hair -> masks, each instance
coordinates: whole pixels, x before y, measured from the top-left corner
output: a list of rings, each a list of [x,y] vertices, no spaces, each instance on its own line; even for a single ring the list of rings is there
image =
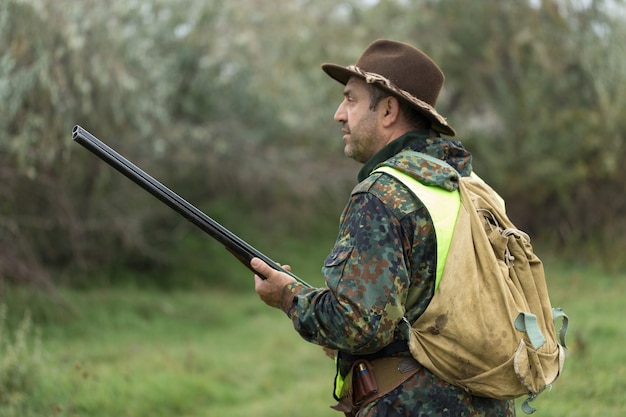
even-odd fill
[[[426,117],[411,106],[405,100],[400,100],[400,112],[403,116],[404,120],[414,129],[431,129],[431,121]]]
[[[369,109],[373,111],[377,106],[381,100],[391,95],[389,93],[381,89],[375,85],[367,83],[366,85],[369,91],[370,98]]]
[[[401,114],[403,118],[410,127],[414,129],[428,129],[432,126],[430,120],[413,108],[409,103],[402,99],[398,99]],[[366,84],[370,94],[369,110],[374,110],[380,102],[382,100],[387,97],[391,96],[391,94],[373,84]]]

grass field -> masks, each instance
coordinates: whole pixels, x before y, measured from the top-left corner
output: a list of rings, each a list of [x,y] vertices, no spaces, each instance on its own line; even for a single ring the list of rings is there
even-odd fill
[[[117,289],[61,292],[62,302],[16,290],[6,294],[9,318],[4,338],[18,332],[15,326],[26,309],[32,312],[34,327],[27,336],[29,361],[35,363],[22,385],[9,386],[7,373],[0,375],[0,416],[111,417],[186,416],[190,417],[287,416],[341,416],[330,408],[333,364],[320,349],[301,340],[282,313],[267,307],[256,298],[251,283],[249,291],[238,292],[214,290],[167,292],[153,290]],[[571,319],[569,339],[570,348],[564,374],[551,391],[543,394],[534,404],[538,409],[535,416],[566,417],[621,417],[626,415],[626,327],[624,321],[626,276],[611,276],[583,268],[547,265],[553,304],[565,308]],[[32,346],[34,340],[40,340],[40,347]]]

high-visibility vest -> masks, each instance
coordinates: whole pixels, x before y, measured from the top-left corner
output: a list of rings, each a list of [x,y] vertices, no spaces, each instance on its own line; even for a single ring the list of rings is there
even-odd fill
[[[374,170],[374,172],[384,172],[396,178],[406,186],[420,199],[427,209],[431,217],[435,230],[437,249],[435,292],[438,289],[446,262],[456,223],[461,204],[459,191],[451,191],[435,186],[428,186],[423,184],[413,177],[397,169],[387,166],[383,166]]]
[[[460,194],[457,190],[451,191],[435,186],[428,186],[423,184],[416,179],[405,173],[399,170],[389,166],[383,166],[374,170],[373,173],[379,172],[383,172],[392,176],[409,188],[422,202],[427,209],[431,217],[435,229],[437,249],[435,291],[437,291],[442,277],[453,235],[455,225],[461,205]],[[344,381],[338,371],[335,380],[335,396],[339,398],[343,389]],[[428,155],[420,154],[420,156],[428,159]]]
[[[458,215],[461,205],[459,190],[449,191],[439,187],[425,185],[409,175],[395,168],[388,166],[381,166],[372,172],[384,172],[394,177],[410,189],[422,202],[426,207],[434,224],[437,244],[437,263],[435,291],[438,289],[446,262]],[[414,151],[403,151],[402,155],[415,156],[439,166],[443,165],[453,169],[446,162],[425,153]],[[495,195],[503,210],[506,211],[505,201],[497,192]],[[484,181],[473,171],[470,176],[478,180]]]

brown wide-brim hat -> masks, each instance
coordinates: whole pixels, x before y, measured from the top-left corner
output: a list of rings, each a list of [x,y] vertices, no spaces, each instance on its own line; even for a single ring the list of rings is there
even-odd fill
[[[456,132],[434,108],[445,78],[443,73],[434,61],[421,51],[405,43],[388,40],[377,40],[368,46],[355,65],[350,65],[346,67],[329,63],[322,64],[322,69],[332,78],[345,85],[351,77],[355,76],[363,79],[368,83],[373,84],[396,97],[409,103],[412,107],[431,121],[433,129],[445,135],[454,136]]]

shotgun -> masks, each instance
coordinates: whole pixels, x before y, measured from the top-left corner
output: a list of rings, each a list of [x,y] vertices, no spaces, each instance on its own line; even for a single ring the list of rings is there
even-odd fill
[[[284,269],[272,260],[178,195],[111,148],[79,125],[75,125],[72,131],[72,139],[90,151],[102,160],[131,180],[216,240],[220,243],[245,266],[254,273],[259,274],[250,267],[251,258],[258,257],[276,270],[286,273],[308,288],[312,286],[289,271]]]

